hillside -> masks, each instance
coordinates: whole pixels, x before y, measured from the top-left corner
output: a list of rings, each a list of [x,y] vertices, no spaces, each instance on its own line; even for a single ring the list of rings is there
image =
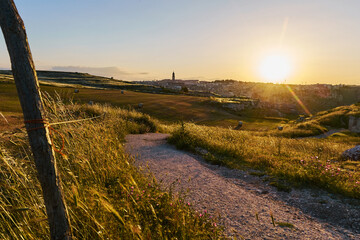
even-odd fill
[[[348,106],[342,106],[331,109],[327,111],[323,111],[318,113],[310,118],[309,121],[316,121],[320,124],[331,128],[348,128],[349,126],[349,121],[350,117],[360,117],[360,102],[359,104],[355,104]]]
[[[284,130],[281,132],[277,131],[273,131],[272,134],[279,135],[287,137],[303,137],[314,136],[326,133],[332,130],[335,132],[340,131],[351,132],[355,134],[360,132],[360,124],[359,120],[360,114],[360,104],[352,104],[354,105],[336,107],[327,111],[323,111],[316,114],[310,117],[306,118],[302,117],[297,120],[284,125]]]
[[[124,89],[137,91],[150,92],[161,92],[161,88],[157,87],[150,86],[138,84],[106,77],[97,76],[86,73],[72,72],[50,71],[44,71],[38,70],[37,73],[39,82],[44,85],[47,85],[61,87],[85,88],[106,89]],[[0,82],[6,82],[8,83],[13,82],[12,72],[8,70],[0,70]]]

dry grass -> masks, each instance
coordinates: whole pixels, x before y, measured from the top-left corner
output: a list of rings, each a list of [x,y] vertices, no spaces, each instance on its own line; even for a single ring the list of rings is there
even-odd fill
[[[72,230],[75,239],[219,239],[222,232],[221,228],[215,226],[214,221],[207,216],[200,218],[192,208],[184,204],[181,197],[175,197],[170,193],[159,190],[156,180],[144,175],[133,166],[133,160],[124,152],[123,145],[124,136],[128,133],[140,133],[159,130],[158,123],[146,115],[133,111],[128,111],[107,106],[96,105],[92,106],[82,105],[64,105],[60,100],[47,101],[48,117],[51,122],[65,121],[85,117],[102,116],[96,120],[63,125],[55,125],[57,131],[61,132],[65,137],[65,148],[63,152],[66,156],[57,155],[57,165],[62,181],[62,186],[69,212]],[[0,239],[48,239],[49,233],[43,201],[39,184],[36,178],[36,173],[24,130],[19,128],[8,136],[9,140],[0,143],[0,177],[3,181],[0,186]],[[52,135],[57,147],[61,141],[59,135]]]
[[[289,124],[284,124],[284,130],[281,132],[274,130],[270,132],[271,135],[276,136],[280,136],[292,138],[297,137],[305,137],[319,135],[325,133],[331,129],[335,129],[348,128],[349,120],[349,116],[360,116],[360,104],[354,104],[349,106],[343,106],[337,107],[327,111],[322,111],[311,117],[302,122],[297,123],[293,122]]]
[[[360,198],[360,164],[349,161],[342,160],[340,156],[343,151],[353,147],[353,143],[338,141],[331,139],[292,139],[270,136],[255,135],[252,131],[238,131],[214,127],[198,126],[191,123],[175,128],[169,141],[175,144],[180,148],[184,148],[198,153],[200,148],[209,151],[204,156],[206,160],[215,164],[224,165],[231,168],[251,168],[261,170],[277,180],[273,183],[283,189],[288,189],[287,185],[298,186],[316,186],[332,192],[339,193],[349,197]],[[355,137],[354,141],[360,141],[360,137]]]

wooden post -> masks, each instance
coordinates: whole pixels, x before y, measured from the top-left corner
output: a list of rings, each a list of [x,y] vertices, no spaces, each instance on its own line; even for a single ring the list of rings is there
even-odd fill
[[[41,120],[45,118],[43,105],[38,81],[28,42],[24,24],[18,12],[13,0],[0,0],[0,25],[2,29],[11,61],[12,70],[18,94],[26,123],[26,127],[38,174],[38,177],[41,184],[45,204],[50,228],[51,239],[71,239],[71,233],[65,203],[61,191],[60,180],[57,174],[56,161],[52,147],[48,129]]]

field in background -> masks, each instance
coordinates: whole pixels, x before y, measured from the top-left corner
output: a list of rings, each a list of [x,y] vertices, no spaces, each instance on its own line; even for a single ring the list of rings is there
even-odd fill
[[[100,90],[88,88],[80,88],[78,93],[74,94],[74,88],[50,86],[41,85],[41,90],[54,95],[55,91],[64,99],[72,99],[76,102],[88,103],[90,101],[97,103],[105,103],[129,109],[136,109],[141,112],[148,114],[166,123],[171,123],[183,121],[212,126],[235,127],[240,120],[244,122],[243,130],[268,130],[276,127],[281,120],[276,120],[257,118],[250,118],[236,115],[228,112],[222,109],[208,104],[205,97],[201,97],[180,95],[155,94],[123,90],[124,94],[121,93],[122,90]],[[7,117],[12,117],[21,113],[21,108],[19,103],[15,86],[13,83],[5,82],[0,82],[0,111]],[[143,104],[142,108],[138,109],[139,102]]]

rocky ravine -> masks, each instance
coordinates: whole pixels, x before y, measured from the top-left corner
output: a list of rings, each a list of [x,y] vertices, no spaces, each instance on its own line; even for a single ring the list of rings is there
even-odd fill
[[[360,205],[359,201],[341,198],[319,190],[294,190],[289,193],[280,192],[264,183],[260,177],[250,175],[246,172],[207,164],[200,157],[181,151],[166,143],[167,134],[150,133],[141,135],[130,135],[126,137],[127,142],[125,146],[127,151],[134,156],[138,165],[149,169],[162,184],[165,188],[178,179],[179,185],[177,189],[189,189],[187,200],[199,211],[207,210],[211,214],[220,214],[228,235],[248,239],[360,239]],[[273,226],[270,215],[271,211],[276,222],[284,222],[293,224],[295,228]],[[258,213],[258,220],[255,218]]]

